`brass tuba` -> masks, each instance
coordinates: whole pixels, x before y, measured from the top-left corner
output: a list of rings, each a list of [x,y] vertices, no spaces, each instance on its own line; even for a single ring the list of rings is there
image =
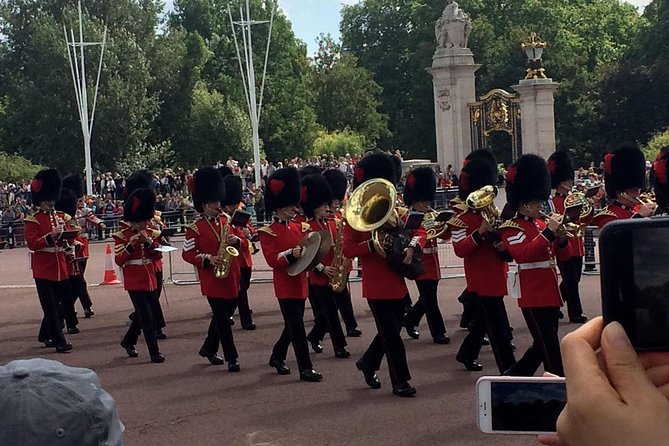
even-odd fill
[[[500,211],[495,205],[494,201],[497,196],[499,191],[497,187],[493,185],[486,185],[477,190],[472,192],[467,196],[466,203],[469,209],[478,211],[486,222],[491,225],[491,227],[495,228],[499,227]]]
[[[239,256],[239,251],[234,247],[227,244],[227,240],[230,226],[228,222],[227,223],[221,225],[219,247],[217,255],[221,264],[215,268],[214,274],[217,279],[224,279],[228,277],[230,273],[230,270],[233,258]],[[228,221],[230,218],[228,215]]]

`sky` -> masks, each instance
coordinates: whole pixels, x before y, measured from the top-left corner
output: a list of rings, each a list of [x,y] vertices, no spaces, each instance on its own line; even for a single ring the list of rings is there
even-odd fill
[[[304,41],[308,46],[308,53],[310,56],[316,53],[317,47],[315,41],[320,33],[330,33],[335,39],[339,39],[339,33],[340,11],[343,4],[355,4],[360,2],[360,0],[278,0],[279,6],[292,23],[294,32],[298,38]],[[629,0],[629,2],[641,9],[651,2],[650,0]],[[172,0],[166,0],[166,9],[172,9]]]

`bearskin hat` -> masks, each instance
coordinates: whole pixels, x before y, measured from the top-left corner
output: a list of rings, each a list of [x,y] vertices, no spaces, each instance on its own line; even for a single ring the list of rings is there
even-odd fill
[[[219,167],[218,170],[222,178],[224,178],[230,175],[233,175],[233,171],[227,166],[225,165],[223,165]]]
[[[391,158],[394,168],[395,179],[393,182],[394,186],[398,184],[402,178],[402,160],[398,156],[392,155],[391,154]]]
[[[287,206],[298,205],[300,201],[300,182],[298,170],[294,168],[280,168],[268,177],[265,193],[265,202],[266,212],[270,213],[276,210]]]
[[[355,188],[364,182],[371,179],[380,178],[384,179],[390,182],[394,185],[396,182],[396,174],[395,163],[392,156],[381,152],[377,152],[368,155],[358,161],[354,169],[353,188]]]
[[[66,176],[63,180],[62,187],[70,190],[74,192],[77,198],[82,198],[84,195],[84,188],[82,179],[80,175],[76,174]]]
[[[468,163],[467,162],[477,158],[483,158],[489,160],[496,168],[497,164],[495,155],[490,150],[484,149],[478,149],[471,152],[466,156],[464,164]]]
[[[135,172],[125,179],[124,196],[127,199],[134,190],[144,187],[153,187],[153,182],[154,178],[152,173],[146,169],[142,169]]]
[[[458,195],[461,200],[465,200],[470,193],[488,185],[496,185],[497,181],[497,170],[495,164],[491,162],[489,158],[484,156],[479,156],[471,159],[465,164],[461,171],[459,179],[459,188]]]
[[[141,187],[132,191],[125,201],[124,206],[123,221],[130,223],[137,223],[151,220],[153,218],[155,209],[156,197],[154,190],[150,187]]]
[[[645,157],[639,148],[633,144],[626,144],[608,154],[604,157],[605,169],[605,186],[606,192],[609,197],[615,197],[617,192],[633,188],[638,188],[643,189],[645,186]]]
[[[410,172],[406,179],[404,191],[404,201],[407,206],[411,206],[414,202],[421,201],[427,201],[433,204],[436,193],[436,176],[433,169],[429,167],[418,167]]]
[[[191,188],[194,206],[198,212],[203,212],[203,208],[204,204],[214,201],[223,201],[225,197],[225,184],[223,179],[220,174],[219,170],[213,167],[204,167],[199,169],[194,173]]]
[[[69,215],[69,216],[74,217],[77,210],[77,206],[78,198],[76,194],[73,190],[64,187],[61,191],[61,195],[59,199],[55,204],[55,209]]]
[[[320,166],[314,165],[307,165],[299,169],[299,174],[300,178],[303,178],[309,175],[317,174],[321,174],[323,170]]]
[[[553,189],[557,188],[559,184],[565,181],[574,179],[574,175],[575,167],[571,155],[566,151],[555,151],[548,159],[547,165],[551,178],[551,185]]]
[[[517,210],[521,203],[526,203],[533,200],[547,200],[550,196],[551,189],[550,180],[550,174],[545,160],[537,155],[528,154],[522,156],[508,169],[506,178],[507,182],[506,189],[507,201],[512,209]]]
[[[650,177],[654,190],[658,207],[663,210],[666,210],[669,205],[669,147],[665,147],[658,154],[655,161],[654,161]]]
[[[309,218],[314,218],[314,210],[324,204],[329,204],[332,200],[333,197],[331,188],[323,175],[317,174],[306,175],[301,181],[300,204],[305,215]]]
[[[60,197],[62,186],[62,179],[59,173],[56,169],[44,169],[46,170],[39,171],[31,182],[31,194],[33,204],[37,205],[44,201],[58,201]]]
[[[225,196],[221,203],[222,206],[231,205],[238,205],[243,199],[243,195],[242,178],[239,176],[233,175],[229,175],[224,178],[225,192]]]
[[[348,188],[348,181],[344,173],[337,169],[329,169],[324,172],[323,176],[328,183],[332,192],[333,198],[341,201],[345,198],[346,192]]]

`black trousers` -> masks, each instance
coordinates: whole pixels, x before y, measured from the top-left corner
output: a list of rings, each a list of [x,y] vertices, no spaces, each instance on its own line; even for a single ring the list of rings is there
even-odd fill
[[[62,294],[68,291],[64,290],[66,281],[59,282],[35,278],[35,282],[40,303],[43,313],[43,317],[38,336],[38,342],[44,342],[48,340],[53,341],[55,345],[61,345],[66,343],[62,330],[61,321],[61,317],[59,313],[59,306]]]
[[[508,320],[502,296],[491,297],[472,294],[470,305],[473,318],[467,335],[463,341],[456,357],[462,361],[472,361],[478,358],[484,336],[488,333],[490,343],[499,372],[502,373],[512,367],[516,361],[511,345],[511,337],[508,325]]]
[[[533,376],[541,364],[543,363],[545,371],[559,376],[564,376],[563,366],[561,357],[558,333],[558,328],[559,318],[557,308],[553,307],[545,308],[523,308],[522,312],[533,339],[533,343],[528,349],[523,356],[509,371],[510,375],[523,376]]]
[[[304,324],[305,299],[278,299],[279,304],[284,321],[284,328],[272,351],[272,358],[281,361],[285,361],[289,345],[292,344],[298,365],[299,371],[312,369],[313,365],[309,356],[308,344]]]
[[[470,292],[465,288],[461,294],[458,298],[458,301],[463,305],[463,311],[461,316],[460,327],[463,328],[467,328],[472,321],[474,312],[473,311],[472,301],[475,299],[475,294]]]
[[[76,302],[77,298],[80,300],[81,304],[84,309],[90,309],[92,306],[92,302],[89,294],[87,290],[87,284],[84,277],[82,272],[81,274],[72,276],[69,277],[70,284],[73,294],[73,301]]]
[[[405,304],[403,299],[398,300],[386,299],[382,300],[368,299],[368,304],[374,317],[377,329],[376,335],[361,358],[363,365],[374,370],[378,370],[385,353],[391,380],[393,386],[409,381],[411,377],[408,367],[405,348],[400,333],[404,316]]]
[[[151,291],[128,291],[131,300],[135,311],[135,315],[128,330],[123,339],[123,344],[127,346],[136,345],[139,335],[143,332],[144,338],[148,348],[149,354],[153,356],[159,353],[159,348],[154,329],[154,323],[152,309],[152,302],[155,298],[155,292]]]
[[[166,323],[160,301],[160,297],[162,293],[163,285],[163,271],[156,271],[157,287],[155,294],[155,298],[151,302],[155,328],[156,331],[159,331],[166,327]]]
[[[312,289],[314,293],[313,302],[319,307],[313,328],[308,335],[308,339],[322,340],[326,332],[329,332],[334,350],[338,350],[348,346],[340,323],[336,299],[338,295],[328,286],[313,285]]]
[[[571,259],[562,262],[558,262],[558,266],[562,279],[559,287],[562,297],[567,304],[568,314],[570,318],[581,316],[583,313],[579,290],[579,284],[581,279],[583,262],[583,257],[572,257]]]
[[[252,273],[252,268],[244,268],[246,267],[240,269],[241,275],[240,288],[237,299],[235,303],[239,311],[239,315],[242,326],[252,323],[252,315],[248,298],[248,292],[250,285]],[[231,316],[234,312],[234,308],[231,314]]]
[[[417,280],[416,284],[420,294],[416,303],[413,307],[407,314],[404,321],[405,325],[414,327],[418,326],[424,314],[427,316],[427,320],[430,332],[433,338],[445,335],[446,330],[442,315],[438,303],[437,290],[439,281],[435,280]]]
[[[217,354],[219,342],[222,347],[225,361],[229,362],[238,359],[238,353],[234,341],[232,329],[229,320],[234,309],[235,303],[235,299],[228,299],[214,298],[206,297],[212,311],[212,316],[207,335],[201,349],[209,355]]]
[[[340,313],[347,330],[348,331],[352,330],[358,327],[358,324],[354,314],[350,291],[348,285],[342,292],[337,294],[335,299]]]

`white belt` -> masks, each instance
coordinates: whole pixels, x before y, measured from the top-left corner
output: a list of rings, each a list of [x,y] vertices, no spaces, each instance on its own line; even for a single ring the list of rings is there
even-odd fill
[[[60,247],[44,247],[46,248],[41,248],[36,251],[39,252],[43,252],[54,253],[63,252],[64,250],[64,248]]]
[[[543,262],[538,262],[524,263],[518,264],[518,266],[520,270],[536,269],[548,269],[553,267],[553,263],[550,261],[541,261]]]
[[[140,265],[144,265],[152,263],[152,261],[148,259],[137,259],[133,260],[129,260],[125,262],[124,266],[131,266]]]
[[[423,248],[423,254],[431,254],[436,253],[438,252],[438,248],[434,247]]]

